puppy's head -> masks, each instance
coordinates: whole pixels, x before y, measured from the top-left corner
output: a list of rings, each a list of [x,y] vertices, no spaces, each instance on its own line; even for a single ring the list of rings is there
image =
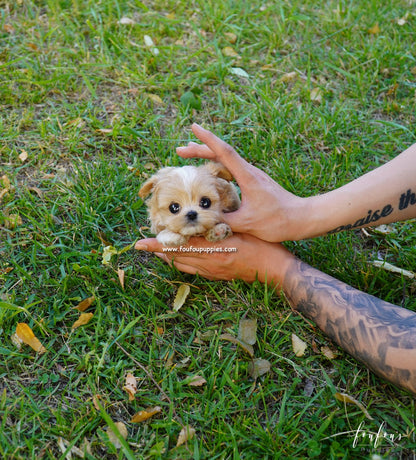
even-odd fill
[[[221,213],[233,211],[239,207],[240,201],[235,188],[231,182],[232,178],[228,170],[216,163],[208,163],[202,166],[167,167],[162,169],[143,184],[139,192],[141,199],[151,195],[147,202],[149,214],[152,225],[152,232],[157,233],[165,229],[181,234],[187,237],[204,233],[221,221]]]

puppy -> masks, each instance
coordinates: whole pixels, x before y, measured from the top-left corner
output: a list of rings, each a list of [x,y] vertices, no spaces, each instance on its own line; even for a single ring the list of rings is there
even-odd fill
[[[151,194],[151,196],[146,202],[151,223],[151,231],[156,234],[159,242],[166,246],[178,246],[186,243],[191,236],[203,236],[209,241],[213,242],[222,240],[233,234],[230,227],[221,221],[221,213],[236,211],[240,205],[240,199],[236,188],[232,182],[232,177],[228,170],[218,163],[209,162],[201,166],[167,167],[162,169],[144,183],[139,191],[139,196],[144,199]]]

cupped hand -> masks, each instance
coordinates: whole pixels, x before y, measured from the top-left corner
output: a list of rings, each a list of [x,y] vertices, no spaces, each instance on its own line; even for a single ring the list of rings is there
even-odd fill
[[[209,131],[194,123],[192,129],[195,135],[203,144],[191,142],[186,146],[177,148],[178,155],[185,158],[196,157],[203,158],[222,163],[231,173],[237,182],[241,190],[242,200],[240,208],[235,212],[224,214],[224,221],[232,228],[234,232],[247,233],[269,242],[276,242],[302,239],[304,232],[303,220],[305,216],[305,198],[300,198],[286,190],[273,180],[265,173],[246,161],[228,144]]]
[[[222,280],[240,279],[250,283],[256,280],[276,286],[282,284],[289,263],[294,257],[289,251],[280,244],[267,242],[247,234],[235,234],[225,240],[215,243],[209,242],[201,237],[195,237],[190,239],[187,245],[171,248],[166,248],[154,238],[140,240],[135,244],[135,249],[148,251],[154,253],[170,265],[181,271],[192,274],[197,274],[209,279]]]

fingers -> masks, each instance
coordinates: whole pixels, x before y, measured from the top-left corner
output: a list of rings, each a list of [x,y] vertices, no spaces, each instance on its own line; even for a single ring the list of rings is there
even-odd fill
[[[194,123],[192,129],[196,137],[206,145],[202,145],[191,142],[185,147],[181,147],[177,148],[177,153],[181,156],[187,158],[195,156],[208,159],[222,163],[231,173],[238,182],[243,182],[247,179],[246,174],[250,166],[231,146],[209,131]]]

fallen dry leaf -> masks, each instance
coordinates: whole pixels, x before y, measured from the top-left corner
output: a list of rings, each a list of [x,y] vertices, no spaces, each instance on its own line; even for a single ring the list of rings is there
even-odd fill
[[[76,309],[81,312],[83,312],[92,305],[92,304],[95,300],[95,297],[93,296],[90,297],[85,299],[80,302],[79,303],[74,309]]]
[[[255,359],[249,363],[248,370],[250,376],[254,379],[255,379],[260,376],[265,374],[270,371],[271,365],[269,361],[265,359],[259,358]]]
[[[108,265],[110,263],[112,256],[118,254],[118,251],[112,246],[110,245],[103,248],[102,262],[104,265]]]
[[[17,227],[18,226],[22,225],[23,222],[20,216],[16,214],[5,215],[4,225],[7,229],[11,230]]]
[[[114,446],[117,449],[119,449],[123,446],[117,436],[109,426],[107,429],[107,433],[110,441]],[[127,439],[128,433],[127,429],[124,423],[122,422],[114,422],[115,425],[123,439]]]
[[[310,100],[317,103],[321,103],[322,102],[323,94],[322,90],[319,88],[313,88],[310,93]]]
[[[11,183],[9,177],[5,175],[3,175],[0,179],[2,184],[5,189],[10,190],[11,186]]]
[[[364,414],[369,420],[373,420],[373,416],[372,418],[369,413],[362,403],[357,400],[351,396],[345,393],[340,393],[338,392],[334,394],[335,398],[340,401],[345,403],[354,404],[361,409]]]
[[[25,323],[18,323],[16,329],[16,337],[26,344],[30,346],[34,350],[39,353],[43,353],[46,352],[46,349],[37,338],[34,334],[30,326]]]
[[[185,302],[186,299],[190,292],[190,288],[188,284],[183,284],[178,288],[173,304],[173,311],[177,312],[182,307]]]
[[[160,96],[159,96],[156,94],[149,93],[145,93],[145,96],[150,99],[155,103],[160,105],[164,105],[164,103]]]
[[[11,34],[15,32],[15,30],[13,26],[9,24],[4,24],[3,29],[5,32]]]
[[[287,83],[292,82],[298,79],[299,75],[296,71],[291,72],[287,73],[286,73],[280,77],[280,81],[284,83]]]
[[[122,288],[123,290],[124,288],[125,272],[124,270],[119,268],[117,272],[118,274],[119,281]]]
[[[368,33],[374,35],[376,35],[380,33],[380,31],[381,31],[378,23],[375,24],[375,25],[368,29]]]
[[[131,420],[131,423],[140,423],[144,421],[161,412],[162,410],[160,406],[156,406],[154,407],[145,409],[145,410],[140,411],[133,416]]]
[[[194,437],[196,430],[192,427],[190,425],[186,425],[188,426],[183,427],[179,434],[176,446],[178,447]]]
[[[235,44],[237,40],[237,35],[235,33],[229,32],[225,32],[224,35],[228,42],[232,44]]]
[[[256,335],[257,331],[257,319],[253,318],[254,319],[240,319],[239,325],[238,338],[244,342],[251,345],[255,344],[257,339]]]
[[[321,346],[321,351],[324,356],[330,360],[335,359],[336,355],[333,351],[332,349],[327,346],[323,346],[322,348]]]
[[[253,358],[254,356],[254,351],[253,347],[249,344],[248,344],[228,333],[223,333],[225,334],[221,334],[219,338],[233,343],[239,346],[247,353]]]
[[[224,55],[224,56],[231,57],[240,57],[238,53],[231,47],[229,46],[225,46],[222,51]]]
[[[117,22],[122,25],[134,25],[135,23],[136,22],[132,19],[128,17],[123,17]]]
[[[27,159],[28,157],[28,155],[27,151],[23,150],[22,151],[19,155],[19,158],[23,164]]]
[[[73,330],[74,330],[79,327],[85,325],[92,319],[93,315],[93,313],[81,313],[81,314],[78,320],[74,322],[71,328]]]
[[[370,265],[371,264],[377,267],[382,268],[387,271],[394,272],[392,273],[397,273],[409,278],[415,278],[416,274],[410,271],[400,268],[389,263],[385,261],[375,260],[374,261],[370,261]]]
[[[296,356],[300,357],[303,356],[307,347],[307,344],[297,336],[293,333],[292,334],[292,347],[294,352]]]
[[[206,384],[207,382],[205,378],[201,376],[197,375],[195,376],[193,376],[189,382],[188,380],[188,385],[191,386],[202,386]]]
[[[137,390],[137,381],[135,377],[131,373],[127,373],[126,377],[125,384],[122,389],[127,392],[129,397],[129,401],[133,401],[135,398],[135,394]]]

